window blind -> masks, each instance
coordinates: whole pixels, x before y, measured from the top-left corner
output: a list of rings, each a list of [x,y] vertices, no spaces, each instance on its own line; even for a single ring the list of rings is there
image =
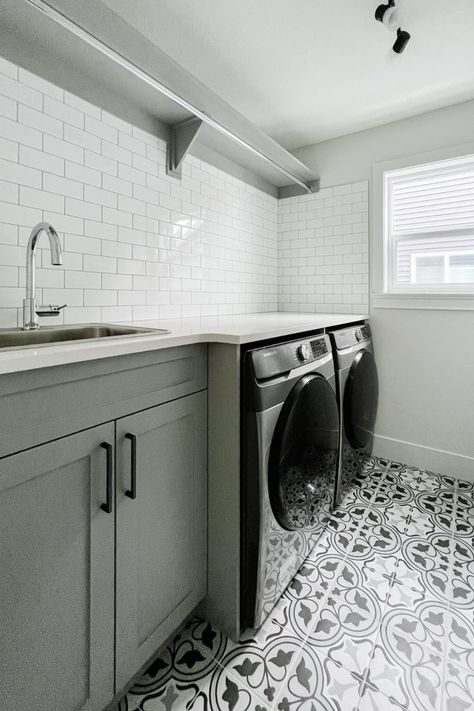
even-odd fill
[[[414,169],[413,173],[393,175],[388,179],[391,198],[391,233],[396,235],[426,233],[441,231],[464,230],[474,228],[474,156],[469,161],[448,166],[444,161],[424,170]]]

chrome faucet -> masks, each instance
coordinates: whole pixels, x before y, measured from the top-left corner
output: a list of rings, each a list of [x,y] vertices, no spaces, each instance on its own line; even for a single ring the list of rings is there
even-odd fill
[[[51,258],[51,265],[62,265],[62,252],[58,234],[52,225],[46,222],[41,222],[34,227],[30,235],[27,247],[26,264],[26,297],[23,301],[23,330],[33,330],[39,328],[39,316],[57,316],[66,305],[60,306],[51,305],[45,306],[38,306],[35,296],[36,287],[35,280],[35,263],[36,249],[41,232],[45,232],[49,238]]]

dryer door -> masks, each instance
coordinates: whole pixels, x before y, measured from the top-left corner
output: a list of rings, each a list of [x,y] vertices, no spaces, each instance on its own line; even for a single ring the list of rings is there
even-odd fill
[[[368,446],[372,441],[377,410],[378,398],[378,379],[377,370],[373,353],[367,350],[361,350],[357,354],[351,366],[345,386],[343,407],[344,411],[344,423],[345,433],[350,445],[354,449],[360,449]]]
[[[280,413],[275,429],[270,449],[268,475],[269,493],[272,509],[279,524],[286,529],[312,528],[319,525],[323,516],[332,509],[338,462],[339,419],[337,401],[334,391],[328,381],[320,375],[312,373],[302,377],[289,393]]]

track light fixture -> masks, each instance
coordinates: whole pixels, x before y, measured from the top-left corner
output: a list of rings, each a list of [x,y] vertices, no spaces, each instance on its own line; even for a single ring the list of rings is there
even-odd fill
[[[388,4],[382,4],[378,6],[375,12],[375,16],[376,20],[380,21],[388,30],[393,30],[397,27],[398,21],[398,11],[395,5],[395,0],[389,0]]]
[[[395,4],[395,0],[388,0],[387,4],[380,4],[375,11],[375,19],[383,24],[387,30],[392,31],[397,30],[397,37],[392,48],[395,53],[400,54],[402,53],[411,37],[409,33],[401,29],[399,22],[399,14]]]

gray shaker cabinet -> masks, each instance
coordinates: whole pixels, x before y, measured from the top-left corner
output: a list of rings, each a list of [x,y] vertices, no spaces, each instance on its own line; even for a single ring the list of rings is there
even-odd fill
[[[152,352],[0,376],[0,398],[3,416],[0,420],[0,711],[101,711],[111,704],[207,593],[207,349],[201,344]],[[132,454],[136,454],[136,498],[131,494]]]
[[[121,419],[117,421],[116,560],[116,662],[117,690],[123,687],[146,662],[206,594],[207,567],[206,552],[207,522],[207,393],[202,391]]]
[[[114,425],[106,424],[0,459],[0,708],[14,711],[101,711],[114,695],[114,512],[106,513],[101,506],[112,503],[112,488]],[[109,453],[101,444],[109,444]],[[109,476],[109,489],[107,493],[107,472]]]

